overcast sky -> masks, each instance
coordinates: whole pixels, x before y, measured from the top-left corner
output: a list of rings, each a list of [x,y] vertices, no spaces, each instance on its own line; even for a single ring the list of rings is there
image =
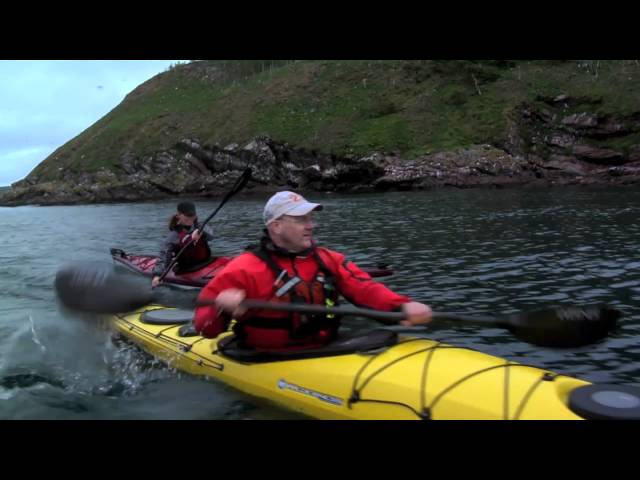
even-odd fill
[[[126,95],[146,80],[164,71],[178,60],[95,60],[53,61],[20,61],[0,60],[0,186],[6,186],[27,176],[30,171],[56,149],[82,132],[118,105]]]

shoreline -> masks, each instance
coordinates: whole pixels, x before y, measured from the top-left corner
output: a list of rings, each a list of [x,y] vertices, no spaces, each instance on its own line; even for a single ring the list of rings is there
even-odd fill
[[[334,194],[348,196],[355,196],[378,195],[388,193],[414,193],[440,191],[481,190],[534,190],[561,189],[569,187],[586,188],[618,188],[622,190],[639,186],[640,178],[626,182],[586,181],[568,180],[562,181],[541,180],[518,183],[519,182],[467,185],[460,185],[446,184],[434,186],[411,188],[400,187],[383,189],[355,185],[352,189],[338,190],[320,190],[305,188],[297,188],[285,185],[276,186],[250,191],[243,191],[236,194],[236,198],[245,200],[262,199],[266,196],[282,190],[291,190],[306,196],[311,196],[315,194]],[[34,206],[38,207],[59,206],[105,205],[151,203],[160,201],[183,200],[221,199],[227,192],[222,190],[220,193],[209,193],[199,194],[191,192],[187,193],[135,199],[129,198],[97,199],[92,201],[78,200],[42,202],[41,201],[4,203],[0,193],[0,207],[11,208],[25,206]]]
[[[188,152],[182,155],[178,151],[164,152],[144,160],[130,161],[122,171],[103,169],[79,174],[63,170],[54,178],[29,177],[14,184],[0,195],[0,206],[123,203],[183,198],[214,198],[226,194],[247,166],[252,168],[252,178],[241,195],[262,195],[282,190],[294,190],[302,193],[331,192],[346,194],[381,193],[392,191],[417,191],[448,188],[460,189],[479,188],[487,189],[547,187],[571,185],[621,186],[640,183],[640,159],[619,164],[606,160],[567,158],[546,161],[535,155],[520,155],[488,144],[476,145],[457,151],[436,153],[413,159],[405,159],[397,153],[375,152],[363,157],[340,157],[303,151],[275,142],[266,136],[254,139],[242,149],[226,150],[203,146],[193,140],[184,139],[181,143]]]

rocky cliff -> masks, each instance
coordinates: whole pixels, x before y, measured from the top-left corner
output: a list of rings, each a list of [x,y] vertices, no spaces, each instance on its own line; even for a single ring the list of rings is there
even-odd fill
[[[632,184],[640,181],[640,145],[618,150],[606,149],[590,143],[589,139],[638,129],[638,117],[620,118],[602,118],[586,113],[564,117],[545,111],[539,111],[526,106],[515,117],[508,150],[489,145],[476,145],[466,149],[432,154],[409,160],[397,154],[372,153],[366,156],[334,156],[278,143],[267,137],[257,137],[244,146],[233,144],[223,147],[202,145],[197,139],[183,139],[172,148],[142,159],[125,153],[120,160],[119,168],[75,175],[63,172],[59,181],[32,182],[28,179],[15,184],[2,200],[4,205],[98,203],[158,199],[173,196],[214,196],[225,192],[248,165],[253,169],[252,182],[246,187],[248,192],[269,192],[284,188],[305,191],[367,192],[391,190],[408,190],[444,187],[495,187],[533,185],[602,184]]]

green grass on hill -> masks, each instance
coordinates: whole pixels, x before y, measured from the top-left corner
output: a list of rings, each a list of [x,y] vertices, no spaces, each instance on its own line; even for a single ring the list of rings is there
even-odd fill
[[[241,143],[257,135],[267,134],[277,141],[326,152],[365,154],[374,151],[396,151],[408,158],[431,152],[451,150],[481,143],[500,144],[505,140],[508,113],[523,101],[534,102],[538,96],[568,95],[601,99],[592,109],[601,113],[633,113],[640,104],[640,65],[635,61],[493,61],[489,60],[407,61],[225,61],[195,62],[174,67],[139,86],[117,107],[95,124],[59,149],[35,169],[34,174],[44,177],[55,175],[60,167],[76,172],[93,171],[101,167],[113,168],[125,151],[142,157],[171,147],[182,138],[193,137],[207,144]],[[619,140],[626,147],[634,139]]]

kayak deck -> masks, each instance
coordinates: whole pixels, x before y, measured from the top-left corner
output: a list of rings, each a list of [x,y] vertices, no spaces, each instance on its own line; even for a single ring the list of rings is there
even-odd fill
[[[226,332],[214,340],[196,336],[182,337],[179,332],[186,322],[164,325],[153,325],[140,321],[146,311],[166,308],[159,306],[147,306],[135,312],[113,316],[113,324],[117,331],[172,367],[193,374],[214,378],[250,395],[263,398],[291,410],[320,419],[581,419],[567,406],[569,394],[575,389],[590,383],[531,366],[512,362],[491,355],[422,338],[401,337],[396,344],[375,350],[324,357],[257,363],[249,363],[230,358],[220,351],[220,341],[233,334]]]
[[[169,272],[163,280],[165,283],[202,288],[221,271],[223,267],[232,260],[228,257],[218,257],[212,259],[200,268],[178,273],[174,271]],[[130,270],[150,277],[159,257],[152,255],[131,255],[119,249],[111,249],[111,254],[115,263],[121,265]]]
[[[232,259],[231,257],[218,257],[212,259],[200,268],[194,268],[189,271],[178,272],[172,271],[167,274],[163,280],[166,283],[188,287],[202,288],[220,272]],[[117,248],[111,248],[110,252],[114,262],[134,272],[150,277],[158,260],[158,256],[152,255],[137,255],[129,254],[122,250]],[[393,270],[385,265],[380,265],[376,267],[363,267],[363,271],[369,274],[373,278],[393,275]]]

